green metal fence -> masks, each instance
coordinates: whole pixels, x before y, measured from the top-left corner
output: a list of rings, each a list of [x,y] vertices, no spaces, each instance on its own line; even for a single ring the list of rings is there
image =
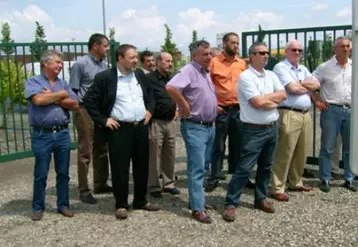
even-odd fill
[[[333,56],[333,41],[340,36],[351,36],[352,25],[342,25],[340,26],[317,27],[290,29],[274,30],[247,32],[242,32],[242,56],[246,58],[248,55],[248,49],[253,42],[262,41],[268,46],[271,55],[266,69],[272,69],[274,65],[285,59],[284,52],[285,45],[289,40],[296,39],[302,42],[304,50],[304,54],[302,63],[312,72],[320,64]],[[312,133],[313,137],[313,141],[311,146],[310,155],[307,159],[307,164],[318,164],[318,160],[317,155],[319,150],[320,134],[320,129],[318,125],[320,112],[314,107],[312,110],[313,120],[313,128]]]
[[[43,51],[47,49],[55,49],[64,53],[64,65],[60,77],[68,81],[71,67],[75,62],[78,57],[88,53],[87,42],[73,42],[71,43],[49,43],[37,45],[30,43],[18,43],[8,44],[0,43],[0,163],[12,160],[24,158],[32,156],[30,137],[30,131],[27,113],[27,103],[24,94],[24,81],[31,76],[40,74],[41,72],[39,59]],[[112,41],[110,43],[110,51],[107,57],[108,66],[115,66],[116,62],[115,53],[115,49],[119,43]],[[77,145],[75,128],[72,120],[71,127],[72,128],[71,135],[71,147],[76,149]]]

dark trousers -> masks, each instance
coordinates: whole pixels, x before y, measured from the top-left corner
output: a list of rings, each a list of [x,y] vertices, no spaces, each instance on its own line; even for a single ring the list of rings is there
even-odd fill
[[[233,173],[239,161],[240,155],[240,112],[239,107],[226,107],[224,113],[219,113],[215,121],[216,131],[214,144],[211,159],[211,174],[208,180],[208,184],[215,184],[219,182],[221,177],[223,160],[225,153],[225,144],[227,136],[229,137],[229,144],[228,167],[229,173]]]
[[[149,150],[148,127],[144,125],[142,121],[136,125],[129,123],[124,123],[120,122],[120,127],[116,130],[109,130],[107,134],[111,172],[112,176],[113,191],[116,203],[115,205],[116,209],[123,208],[129,209],[128,199],[129,187],[129,179],[130,161],[132,161],[132,168],[134,184],[134,193],[133,208],[140,208],[147,204],[147,198],[146,200],[147,191],[149,156]]]
[[[255,193],[255,204],[258,204],[262,200],[266,199],[268,191],[268,187],[271,175],[271,168],[273,164],[277,147],[278,135],[278,127],[276,126],[269,128],[264,128],[250,127],[243,123],[241,128],[242,146],[240,154],[240,161],[233,175],[228,188],[225,205],[228,206],[238,206],[239,200],[243,190],[247,183],[253,168],[256,163],[258,165],[255,183],[256,184]]]

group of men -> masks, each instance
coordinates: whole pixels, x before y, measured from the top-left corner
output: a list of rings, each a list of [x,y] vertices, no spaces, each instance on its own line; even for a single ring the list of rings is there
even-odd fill
[[[31,127],[32,146],[35,156],[34,187],[32,220],[41,220],[44,210],[46,182],[51,156],[54,152],[57,187],[57,210],[66,217],[73,217],[68,198],[70,143],[68,127],[70,110],[76,111],[76,124],[78,136],[78,176],[79,198],[85,203],[94,204],[98,201],[92,194],[113,193],[115,200],[115,215],[119,220],[128,218],[129,169],[132,162],[134,193],[132,208],[153,211],[159,210],[158,206],[147,201],[147,191],[152,197],[161,198],[163,193],[180,194],[180,190],[176,188],[174,170],[175,158],[176,120],[180,119],[180,129],[186,147],[189,203],[193,218],[202,223],[212,223],[207,211],[216,207],[205,202],[204,187],[204,177],[210,168],[210,174],[205,185],[205,192],[212,192],[225,177],[222,170],[227,135],[229,140],[228,172],[232,174],[227,193],[223,218],[228,221],[233,221],[242,191],[247,184],[255,163],[257,167],[255,183],[255,208],[272,214],[275,210],[268,196],[280,201],[288,201],[290,197],[285,193],[286,183],[291,191],[310,191],[314,188],[302,185],[302,176],[311,139],[312,120],[309,111],[313,102],[321,111],[321,126],[322,130],[319,166],[321,183],[320,189],[325,192],[330,191],[331,169],[330,161],[339,132],[342,136],[345,173],[344,187],[356,192],[353,182],[354,177],[349,168],[349,133],[351,93],[351,79],[350,40],[344,37],[338,38],[335,43],[335,54],[332,59],[322,64],[311,74],[305,66],[300,64],[303,52],[302,44],[296,40],[289,41],[285,48],[285,61],[278,63],[272,71],[265,70],[270,53],[265,43],[254,43],[249,50],[249,60],[244,61],[238,57],[239,37],[234,31],[223,36],[223,51],[214,57],[209,43],[202,39],[192,46],[192,61],[171,77],[173,58],[169,53],[162,52],[155,59],[152,52],[145,51],[140,54],[141,68],[137,68],[138,54],[136,47],[129,44],[120,45],[116,50],[117,65],[109,70],[104,59],[108,49],[108,38],[101,34],[93,34],[88,42],[89,53],[78,59],[71,69],[70,85],[57,77],[62,68],[62,54],[53,50],[46,51],[41,58],[43,73],[27,80],[25,84],[26,97],[29,101],[29,116]],[[91,161],[93,165],[93,193],[88,182],[88,172]],[[111,169],[112,187],[107,184],[109,173]],[[269,194],[269,182],[272,190]]]

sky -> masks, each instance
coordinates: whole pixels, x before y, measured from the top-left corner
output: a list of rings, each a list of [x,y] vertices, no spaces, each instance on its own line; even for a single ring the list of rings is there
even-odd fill
[[[168,24],[173,34],[173,40],[184,54],[188,53],[188,46],[191,40],[193,30],[197,30],[199,38],[204,38],[215,47],[217,43],[216,38],[217,33],[233,31],[238,33],[257,30],[259,23],[264,30],[274,29],[339,25],[352,25],[352,0],[328,0],[322,1],[302,0],[298,1],[284,0],[263,0],[249,1],[227,0],[223,1],[187,0],[155,0],[149,1],[139,0],[133,1],[105,0],[107,36],[109,27],[114,27],[116,31],[115,39],[121,43],[130,43],[141,49],[148,49],[159,52],[160,46],[164,43],[165,33],[164,24]],[[95,32],[103,32],[102,0],[64,0],[60,1],[38,0],[0,0],[0,24],[7,22],[11,25],[11,36],[17,42],[30,42],[34,40],[35,26],[35,20],[44,26],[47,42],[69,42],[73,40],[77,42],[87,42],[90,35]]]

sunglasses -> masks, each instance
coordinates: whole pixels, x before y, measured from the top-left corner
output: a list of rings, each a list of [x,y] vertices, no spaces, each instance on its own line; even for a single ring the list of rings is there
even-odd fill
[[[271,54],[267,51],[262,51],[258,52],[255,52],[253,53],[254,55],[259,54],[262,56],[266,55],[270,55]]]
[[[297,52],[302,53],[304,51],[301,49],[291,49],[292,52]]]

